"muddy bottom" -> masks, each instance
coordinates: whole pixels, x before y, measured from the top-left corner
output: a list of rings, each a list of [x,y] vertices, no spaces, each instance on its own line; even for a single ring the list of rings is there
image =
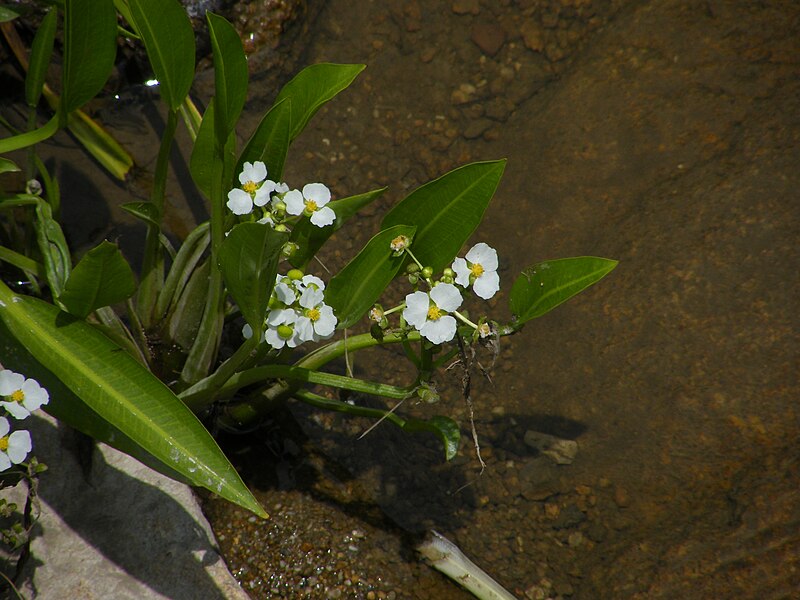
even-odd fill
[[[403,435],[384,423],[361,439],[371,423],[289,406],[298,426],[293,435],[285,425],[229,443],[272,518],[260,524],[231,507],[213,502],[207,507],[232,570],[254,598],[467,598],[467,594],[419,564],[412,548],[426,529],[440,530],[519,598],[793,598],[800,589],[800,528],[797,316],[798,224],[800,6],[792,2],[605,2],[601,1],[388,3],[330,1],[311,27],[303,61],[364,62],[369,67],[349,90],[323,110],[292,150],[286,176],[292,185],[321,179],[340,197],[389,184],[385,208],[425,181],[467,161],[508,157],[506,172],[487,219],[475,238],[499,249],[502,288],[491,309],[504,317],[510,283],[523,267],[539,260],[585,254],[617,258],[621,264],[605,281],[505,341],[491,384],[482,381],[474,391],[476,424],[487,469],[482,474],[470,440],[467,410],[459,396],[459,373],[442,375],[443,402],[433,407],[407,403],[399,410],[414,415],[449,414],[460,421],[464,437],[458,459],[446,465],[434,440]],[[328,265],[338,269],[378,227],[380,207],[340,233],[328,248]],[[390,349],[355,360],[358,376],[405,381]],[[543,433],[578,442],[578,452],[572,464],[559,464],[524,441]],[[381,400],[357,398],[356,402],[389,407]]]

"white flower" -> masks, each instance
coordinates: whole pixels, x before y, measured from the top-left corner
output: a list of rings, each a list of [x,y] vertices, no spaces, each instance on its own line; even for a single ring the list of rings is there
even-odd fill
[[[465,288],[472,284],[475,293],[480,297],[487,300],[493,297],[499,289],[498,261],[497,252],[485,243],[481,242],[472,247],[466,254],[466,260],[462,258],[456,258],[451,266],[456,275],[455,282]]]
[[[332,308],[324,303],[324,295],[322,289],[309,285],[303,292],[298,302],[302,310],[298,316],[295,326],[296,333],[301,341],[317,341],[331,337],[335,330],[337,320]]]
[[[418,291],[406,296],[406,307],[403,311],[403,317],[406,321],[420,331],[421,335],[433,343],[440,344],[452,340],[455,335],[457,326],[455,318],[446,313],[458,310],[462,302],[461,294],[454,285],[446,283],[440,283],[428,293]]]
[[[313,275],[307,274],[302,277],[301,281],[303,289],[314,288],[321,290],[325,290],[325,284],[322,279]]]
[[[0,401],[0,405],[8,411],[15,419],[24,419],[33,411],[48,403],[49,399],[48,393],[35,379],[27,379],[22,375],[9,370],[2,370],[0,374],[0,396],[5,397],[5,401]]]
[[[0,417],[0,471],[4,471],[11,467],[12,463],[17,464],[21,463],[32,449],[32,445],[30,433],[24,430],[16,431],[8,435],[10,428],[9,420],[4,417]]]
[[[293,308],[271,310],[267,316],[267,329],[265,333],[265,341],[271,346],[276,349],[281,349],[285,346],[292,348],[296,347],[301,343],[294,325],[297,319],[297,314]]]
[[[245,162],[242,171],[238,176],[242,188],[235,188],[228,192],[228,199],[227,206],[234,214],[239,215],[249,214],[253,209],[253,205],[263,206],[269,202],[271,193],[276,189],[276,183],[266,179],[267,171],[265,164],[261,161],[256,161],[255,163]]]
[[[302,191],[292,190],[286,193],[283,199],[288,214],[295,215],[308,214],[313,225],[323,227],[332,224],[336,218],[335,211],[326,205],[330,202],[331,197],[330,190],[324,185],[320,183],[311,183],[304,186]]]

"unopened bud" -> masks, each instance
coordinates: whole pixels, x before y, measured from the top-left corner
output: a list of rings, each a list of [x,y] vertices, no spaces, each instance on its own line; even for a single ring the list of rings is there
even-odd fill
[[[279,223],[274,226],[274,230],[278,232],[289,232],[289,230],[287,226],[281,223]]]
[[[429,266],[427,266],[422,269],[421,273],[424,279],[425,278],[426,279],[430,278],[433,274],[433,268]]]
[[[287,273],[287,277],[292,280],[297,281],[302,279],[304,275],[304,273],[299,269],[292,269]]]
[[[290,257],[300,248],[297,244],[293,242],[288,242],[281,248],[281,254],[285,257]]]

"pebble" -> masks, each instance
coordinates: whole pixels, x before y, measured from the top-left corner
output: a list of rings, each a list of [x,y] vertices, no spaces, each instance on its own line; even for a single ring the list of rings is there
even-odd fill
[[[527,20],[520,26],[520,33],[524,43],[527,48],[533,51],[540,52],[544,50],[545,46],[545,42],[544,33],[535,21]]]
[[[478,15],[480,12],[479,0],[455,0],[452,4],[452,12],[459,15],[464,15],[469,14],[474,15]]]
[[[480,23],[473,26],[471,39],[480,49],[485,54],[493,58],[501,48],[505,42],[505,32],[503,28],[498,25],[489,23]]]

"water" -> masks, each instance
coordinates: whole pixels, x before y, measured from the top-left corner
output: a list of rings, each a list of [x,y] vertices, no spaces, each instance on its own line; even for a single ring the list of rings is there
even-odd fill
[[[394,3],[329,1],[291,44],[297,66],[320,61],[368,63],[353,87],[320,112],[291,150],[285,177],[292,186],[322,180],[339,198],[389,184],[390,190],[380,204],[339,232],[325,252],[324,263],[335,271],[376,231],[383,210],[426,181],[466,162],[509,157],[506,172],[487,219],[475,237],[499,250],[502,291],[489,305],[495,316],[506,318],[509,285],[532,262],[584,254],[617,258],[621,264],[607,279],[503,342],[491,384],[476,374],[472,386],[476,425],[486,469],[482,474],[469,437],[467,408],[460,396],[459,373],[440,378],[440,405],[405,404],[398,410],[415,415],[449,414],[459,420],[464,434],[460,456],[446,465],[435,439],[405,435],[385,423],[358,440],[371,423],[292,406],[256,435],[223,439],[226,448],[273,518],[263,523],[221,501],[206,506],[232,570],[254,598],[303,597],[459,599],[470,596],[417,561],[412,546],[432,527],[457,543],[472,559],[520,598],[790,598],[800,586],[797,378],[798,218],[798,6],[792,3],[712,3],[608,1]],[[101,179],[83,157],[56,163],[63,190],[83,172],[95,174],[81,205],[64,203],[68,229],[94,239],[110,234],[134,248],[138,230],[105,198],[121,198],[124,189]],[[411,375],[391,348],[355,358],[356,374],[369,378],[405,382]],[[524,442],[529,431],[577,441],[579,452],[571,465],[559,465]],[[253,127],[286,73],[267,76],[256,66],[248,124]],[[177,236],[203,216],[199,198],[183,199],[179,181],[170,186]],[[142,108],[115,132],[132,145],[155,116]],[[137,148],[145,173],[153,149]]]

